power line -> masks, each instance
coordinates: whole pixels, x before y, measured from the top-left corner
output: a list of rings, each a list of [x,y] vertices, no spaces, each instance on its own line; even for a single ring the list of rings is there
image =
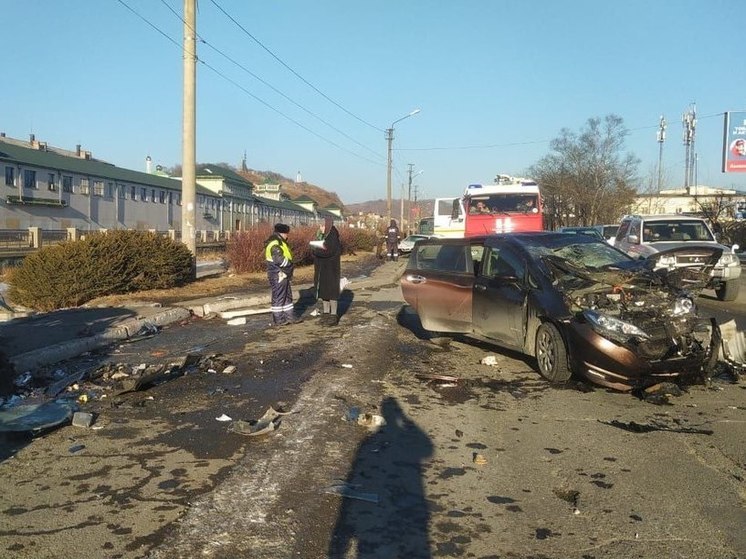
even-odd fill
[[[306,131],[329,144],[354,156],[369,162],[375,165],[381,165],[381,161],[374,161],[362,155],[348,149],[314,131],[281,111],[262,99],[252,93],[232,79],[227,76],[200,58],[196,57],[197,61],[201,63],[218,75],[241,90],[248,95],[274,112]],[[131,7],[123,0],[116,0],[140,19],[184,52],[183,46]]]
[[[347,114],[364,124],[376,130],[383,132],[384,130],[368,122],[350,111],[332,99],[308,81],[287,64],[256,38],[235,19],[229,14],[214,0],[210,0],[220,11],[263,49],[284,67],[304,83],[328,101]]]
[[[199,41],[260,82],[312,117],[359,146],[378,157],[383,158],[383,155],[358,141],[322,118],[296,101],[274,86],[247,68],[239,62],[209,42],[202,36],[198,33],[195,33]],[[183,17],[171,7],[165,0],[160,0],[178,19],[184,23]]]

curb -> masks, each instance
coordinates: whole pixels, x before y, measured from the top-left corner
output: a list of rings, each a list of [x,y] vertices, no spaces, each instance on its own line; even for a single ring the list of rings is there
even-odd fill
[[[22,372],[37,367],[52,364],[72,358],[93,350],[108,346],[120,340],[125,340],[135,335],[147,324],[154,324],[159,326],[187,318],[191,315],[188,309],[176,307],[166,309],[146,319],[130,319],[115,327],[110,328],[99,334],[89,337],[60,343],[14,356],[9,359],[16,371]]]
[[[203,317],[213,313],[244,308],[269,307],[271,300],[269,293],[258,295],[200,299],[176,303],[147,318],[136,318],[123,321],[120,325],[110,328],[99,334],[85,338],[67,341],[13,356],[9,358],[16,371],[23,372],[37,367],[49,365],[70,359],[91,351],[108,346],[118,341],[128,339],[134,336],[147,324],[159,326],[186,319],[193,315]],[[404,265],[400,264],[392,270],[376,273],[369,277],[358,279],[353,278],[347,289],[354,291],[378,287],[398,281],[404,269]],[[293,285],[293,300],[298,301],[308,296],[308,291],[313,289],[313,284]]]

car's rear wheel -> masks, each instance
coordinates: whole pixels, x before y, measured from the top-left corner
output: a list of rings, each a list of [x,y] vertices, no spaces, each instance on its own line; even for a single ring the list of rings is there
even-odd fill
[[[557,328],[549,322],[544,322],[538,329],[536,336],[536,356],[540,374],[551,383],[556,384],[566,383],[571,378],[572,374],[568,361],[567,354],[567,350],[563,339]]]
[[[723,282],[715,291],[718,299],[722,301],[734,301],[737,297],[739,293],[740,287],[740,279]]]

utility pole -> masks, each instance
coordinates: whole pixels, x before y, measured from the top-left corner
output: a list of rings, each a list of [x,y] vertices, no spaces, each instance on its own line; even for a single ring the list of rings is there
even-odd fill
[[[195,6],[196,0],[184,0],[183,76],[183,112],[182,135],[182,209],[181,240],[188,247],[192,254],[192,278],[196,278],[196,241],[195,236],[196,206],[195,202],[196,198],[196,13]]]
[[[403,182],[400,186],[400,218],[399,222],[400,230],[403,231],[405,230],[403,225],[404,219],[404,186]]]
[[[694,150],[696,122],[696,108],[693,103],[687,112],[682,115],[683,133],[683,140],[685,147],[685,176],[684,187],[687,188],[692,185],[694,162]]]
[[[387,225],[390,221],[392,216],[391,180],[392,170],[392,145],[394,128],[392,123],[391,128],[386,129],[387,151]]]
[[[658,176],[657,188],[659,195],[662,188],[662,169],[663,149],[663,145],[665,141],[667,123],[663,115],[661,115],[659,125],[659,129],[657,133],[657,140],[659,144]]]
[[[407,225],[409,229],[409,223],[411,219],[411,197],[413,174],[413,170],[414,164],[409,162],[408,167],[408,185],[407,208],[408,212],[407,215]]]

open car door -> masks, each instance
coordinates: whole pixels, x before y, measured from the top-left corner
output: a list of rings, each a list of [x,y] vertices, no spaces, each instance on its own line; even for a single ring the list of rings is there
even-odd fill
[[[418,242],[411,255],[400,283],[404,299],[419,315],[423,328],[435,332],[467,333],[472,331],[472,292],[475,278],[469,243],[463,239],[432,239]]]

